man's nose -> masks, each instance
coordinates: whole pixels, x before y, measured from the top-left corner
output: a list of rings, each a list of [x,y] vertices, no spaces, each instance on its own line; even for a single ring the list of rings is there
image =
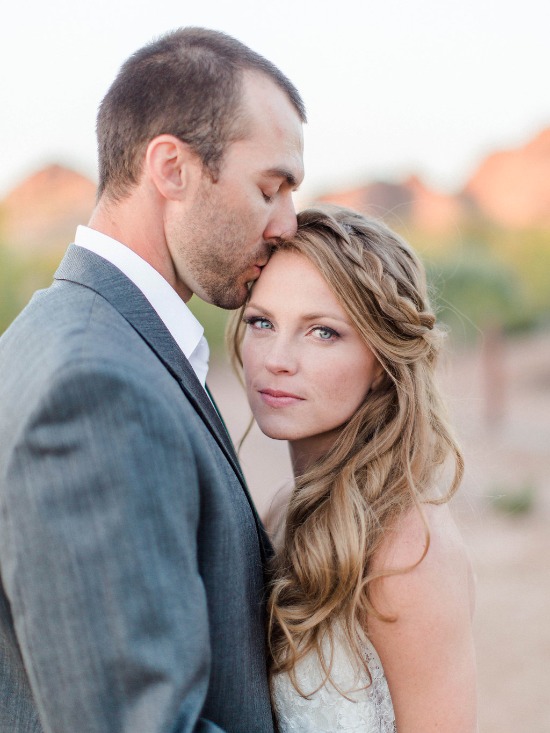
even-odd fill
[[[297,228],[297,221],[295,208],[293,199],[290,193],[281,198],[277,203],[275,211],[269,221],[264,234],[265,240],[286,239],[290,239],[296,234]]]

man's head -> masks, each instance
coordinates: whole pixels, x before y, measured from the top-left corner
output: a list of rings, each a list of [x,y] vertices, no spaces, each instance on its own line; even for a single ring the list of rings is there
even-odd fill
[[[255,72],[268,78],[285,94],[302,122],[306,121],[304,105],[295,87],[273,64],[235,39],[220,32],[190,27],[171,32],[134,53],[124,64],[101,104],[97,121],[99,176],[98,198],[105,194],[112,200],[123,198],[139,180],[146,148],[152,139],[162,134],[169,134],[188,144],[195,152],[215,181],[218,175],[227,146],[245,135],[247,123],[242,106],[244,72]]]
[[[274,243],[295,233],[297,224],[292,194],[303,178],[303,147],[302,124],[305,120],[304,106],[295,88],[274,65],[226,34],[203,29],[191,28],[175,31],[134,54],[124,65],[101,105],[97,124],[100,172],[99,205],[90,224],[128,245],[160,272],[186,301],[193,293],[223,308],[236,308],[245,301],[249,283],[258,277]]]

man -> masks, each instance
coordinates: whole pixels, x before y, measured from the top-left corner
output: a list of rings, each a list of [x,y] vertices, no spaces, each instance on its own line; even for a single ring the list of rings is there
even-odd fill
[[[80,227],[49,289],[38,293],[0,341],[0,733],[142,733],[198,731],[273,731],[266,670],[264,623],[264,565],[269,549],[227,434],[204,387],[208,359],[202,329],[183,303],[194,293],[223,308],[239,307],[269,256],[270,245],[296,231],[292,192],[302,179],[302,103],[292,84],[271,64],[229,36],[202,29],[182,29],[138,51],[126,62],[102,103],[97,124],[100,176],[98,203],[88,227]]]

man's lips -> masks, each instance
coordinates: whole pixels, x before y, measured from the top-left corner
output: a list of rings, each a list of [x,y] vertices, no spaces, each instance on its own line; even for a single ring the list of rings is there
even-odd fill
[[[268,388],[258,390],[263,402],[272,407],[283,407],[292,405],[305,400],[301,397],[292,393],[278,390],[273,390]]]
[[[252,283],[256,281],[260,276],[264,265],[253,264],[246,273],[251,273],[246,282]]]

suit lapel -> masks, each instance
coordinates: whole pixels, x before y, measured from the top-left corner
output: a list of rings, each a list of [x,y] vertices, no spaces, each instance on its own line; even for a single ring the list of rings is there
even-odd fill
[[[255,519],[264,567],[273,553],[273,549],[248,490],[231,439],[214,403],[203,388],[189,362],[158,315],[141,291],[116,267],[101,257],[82,247],[70,245],[55,275],[54,279],[71,281],[91,289],[109,302],[127,321],[151,348],[180,386],[218,444],[238,477]]]
[[[205,388],[205,389],[211,402],[215,409],[217,414],[227,433],[229,434],[229,432],[226,425],[222,415],[208,386],[206,383]]]
[[[214,405],[209,398],[185,356],[156,312],[140,290],[116,267],[91,251],[71,244],[54,277],[58,280],[68,280],[88,287],[105,299],[121,314],[150,347],[177,381],[219,445],[229,461],[246,491],[246,485],[230,437]]]

